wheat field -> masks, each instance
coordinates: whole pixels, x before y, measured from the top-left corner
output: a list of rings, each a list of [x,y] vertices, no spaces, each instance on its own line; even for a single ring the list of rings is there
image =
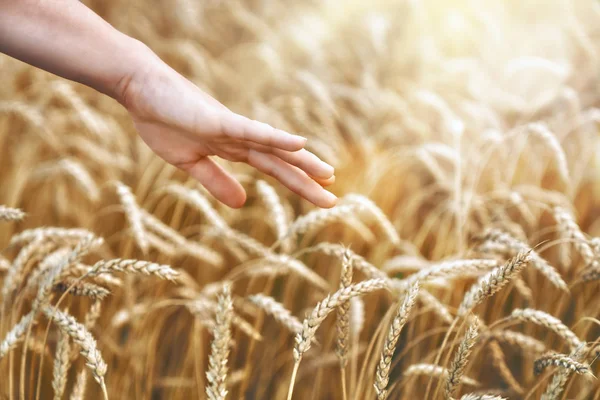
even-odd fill
[[[341,199],[333,210],[317,210],[270,179],[240,164],[227,164],[249,192],[248,204],[238,211],[219,204],[197,183],[156,157],[138,138],[125,110],[108,97],[3,56],[0,60],[0,396],[4,399],[511,399],[600,399],[597,358],[600,354],[600,102],[600,3],[593,1],[302,0],[291,2],[268,0],[173,0],[149,3],[141,0],[90,0],[84,2],[120,30],[145,42],[170,65],[234,111],[308,137],[308,148],[336,167],[336,182],[332,189]]]

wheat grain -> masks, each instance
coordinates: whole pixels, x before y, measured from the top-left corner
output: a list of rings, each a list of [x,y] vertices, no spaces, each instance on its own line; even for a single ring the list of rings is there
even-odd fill
[[[419,283],[417,282],[411,286],[407,293],[403,302],[393,319],[383,346],[380,359],[376,371],[376,377],[374,385],[378,400],[385,400],[387,397],[387,387],[389,380],[389,376],[392,360],[401,331],[406,323],[416,300],[419,290]]]

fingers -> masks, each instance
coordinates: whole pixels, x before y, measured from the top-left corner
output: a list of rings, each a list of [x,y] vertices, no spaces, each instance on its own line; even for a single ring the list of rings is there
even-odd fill
[[[204,157],[190,167],[185,169],[192,177],[196,179],[218,200],[230,207],[234,208],[238,208],[242,207],[246,199],[246,195],[245,191],[239,182],[232,176],[212,160],[207,157]]]
[[[327,179],[322,179],[316,178],[311,176],[311,178],[321,185],[322,187],[326,187],[331,185],[335,183],[335,175],[334,175]]]
[[[292,191],[319,207],[326,208],[330,208],[334,206],[337,200],[336,196],[322,188],[321,186],[301,170],[287,163],[274,155],[264,153],[254,150],[249,150],[248,163],[262,172],[271,176],[278,180]]]
[[[303,148],[306,142],[306,138],[288,133],[284,131],[276,129],[267,124],[249,119],[231,112],[223,112],[220,117],[220,125],[223,133],[232,138],[255,143],[278,149],[290,151],[297,151]]]
[[[293,152],[277,149],[270,148],[266,146],[252,143],[247,146],[253,149],[265,153],[270,153],[276,156],[290,164],[300,168],[315,180],[325,182],[333,176],[334,172],[334,168],[330,165],[320,159],[314,154],[305,149]]]

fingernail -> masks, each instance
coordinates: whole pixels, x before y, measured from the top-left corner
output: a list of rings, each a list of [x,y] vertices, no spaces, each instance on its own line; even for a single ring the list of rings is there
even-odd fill
[[[332,193],[327,191],[323,191],[325,192],[325,199],[328,204],[331,204],[332,208],[337,202],[338,198]]]

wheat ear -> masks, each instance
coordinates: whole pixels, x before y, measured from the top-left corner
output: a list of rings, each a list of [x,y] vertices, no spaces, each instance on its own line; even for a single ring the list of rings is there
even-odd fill
[[[0,205],[0,221],[18,221],[22,220],[25,216],[25,214],[22,210],[14,208],[12,208],[2,205]]]
[[[286,239],[285,236],[287,232],[289,224],[288,218],[284,208],[278,195],[274,188],[265,181],[259,180],[256,184],[257,190],[261,198],[265,204],[268,212],[274,224],[277,238],[281,243],[281,247],[284,253],[290,252],[292,248],[292,242]]]
[[[54,322],[58,326],[61,331],[73,339],[74,343],[80,346],[80,353],[85,359],[87,365],[95,379],[100,385],[104,393],[106,393],[106,388],[104,380],[104,376],[107,370],[107,366],[103,359],[101,354],[97,347],[96,341],[88,330],[81,324],[76,321],[75,318],[68,314],[55,309],[50,306],[44,306],[42,310],[46,316]]]
[[[534,371],[536,375],[540,374],[549,366],[554,366],[565,369],[578,374],[585,374],[589,373],[589,368],[588,366],[573,359],[567,355],[558,353],[550,352],[535,360],[534,367]]]
[[[521,253],[528,253],[533,268],[537,269],[544,276],[556,287],[564,291],[568,291],[568,287],[556,269],[552,266],[536,252],[525,243],[498,229],[490,229],[485,233],[485,238],[493,243],[496,243],[502,245],[514,255]]]
[[[337,308],[336,323],[337,340],[336,343],[336,353],[339,357],[341,374],[343,399],[347,400],[346,374],[347,358],[350,332],[349,321],[350,300],[344,302]],[[342,263],[340,283],[340,289],[344,289],[352,284],[353,270],[353,262],[350,252],[344,251],[342,255]]]
[[[411,365],[405,370],[403,374],[405,377],[418,376],[427,376],[439,378],[443,379],[447,379],[449,373],[447,369],[438,365],[428,364],[415,364]],[[480,386],[479,382],[469,377],[461,376],[460,379],[460,383],[472,386]]]
[[[377,366],[375,381],[374,385],[378,400],[385,400],[387,397],[387,387],[389,380],[389,376],[392,360],[401,331],[408,319],[410,313],[415,303],[419,290],[419,283],[417,282],[411,286],[406,295],[402,304],[399,308],[390,326],[381,354],[380,360]]]
[[[71,400],[83,400],[85,395],[85,391],[87,386],[87,382],[88,374],[87,369],[82,369],[78,374],[70,397],[68,398]]]
[[[478,335],[479,319],[474,316],[473,321],[466,331],[465,335],[458,348],[450,367],[445,387],[445,397],[447,400],[452,398],[460,382],[460,378],[462,377],[468,361],[469,356],[476,341]]]
[[[495,294],[510,282],[528,263],[530,259],[529,253],[521,253],[508,261],[503,265],[496,268],[480,278],[465,295],[458,309],[458,316],[463,317],[484,300]]]
[[[142,214],[139,206],[130,188],[121,182],[115,182],[116,190],[122,205],[123,205],[124,211],[132,230],[133,235],[140,249],[145,253],[148,251],[149,245],[142,219]]]
[[[462,396],[460,400],[506,400],[506,398],[500,396],[489,394],[466,394]]]
[[[295,361],[287,397],[288,400],[292,399],[294,385],[296,376],[303,354],[310,349],[312,341],[318,328],[327,316],[337,307],[344,302],[354,297],[377,290],[385,288],[389,288],[388,279],[373,279],[351,285],[328,296],[317,305],[303,323],[302,331],[296,335],[295,341],[296,343],[293,352]]]
[[[528,309],[514,309],[511,314],[510,318],[521,321],[530,322],[548,328],[564,339],[569,345],[572,351],[578,348],[583,342],[566,326],[558,319],[540,310]]]
[[[209,383],[206,388],[207,396],[209,400],[224,400],[227,394],[226,384],[227,376],[227,361],[229,353],[229,347],[231,344],[231,326],[233,311],[233,305],[231,297],[231,289],[229,285],[223,287],[223,292],[218,298],[218,306],[215,317],[215,323],[213,333],[213,340],[211,344],[211,353],[209,359],[209,364],[207,374],[207,379]]]
[[[178,275],[177,271],[173,270],[170,266],[158,264],[146,261],[131,259],[115,259],[106,261],[107,260],[100,261],[93,265],[91,269],[85,275],[92,277],[102,274],[117,272],[122,272],[136,274],[153,275],[165,280],[175,281]]]
[[[555,373],[552,380],[542,395],[541,400],[558,400],[572,372],[570,368],[560,368]],[[587,348],[585,343],[582,343],[581,345],[570,353],[570,358],[578,363],[583,360],[585,356]]]
[[[0,344],[0,360],[6,356],[11,350],[15,348],[17,344],[21,341],[31,323],[33,323],[34,319],[34,312],[32,311],[27,314],[21,318],[21,319],[8,333],[5,338]]]
[[[302,322],[292,315],[288,309],[271,297],[259,294],[249,296],[249,300],[266,312],[279,322],[291,332],[298,333],[302,330]]]
[[[573,244],[576,250],[580,253],[585,264],[588,265],[594,261],[596,257],[593,250],[589,244],[587,239],[581,231],[579,226],[575,220],[574,216],[564,208],[558,206],[553,209],[555,218],[557,221],[559,226],[559,230],[563,236],[574,240]]]
[[[52,386],[54,390],[54,400],[61,400],[65,390],[67,380],[67,376],[70,365],[70,353],[69,336],[61,331],[59,337],[54,362]]]

